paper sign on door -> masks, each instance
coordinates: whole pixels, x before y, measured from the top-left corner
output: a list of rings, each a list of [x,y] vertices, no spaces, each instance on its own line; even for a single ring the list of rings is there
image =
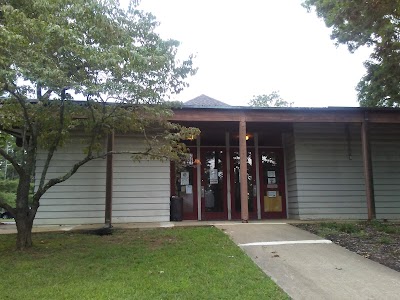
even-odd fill
[[[210,184],[218,184],[218,169],[210,169]]]
[[[187,185],[186,188],[186,194],[192,194],[193,192],[193,190],[192,185]]]
[[[183,186],[189,185],[189,172],[181,172],[181,183],[179,183]]]

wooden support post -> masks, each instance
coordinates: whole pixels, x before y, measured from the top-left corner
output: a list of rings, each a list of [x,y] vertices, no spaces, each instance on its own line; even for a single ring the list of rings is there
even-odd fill
[[[201,159],[201,148],[200,150],[201,144],[201,135],[199,135],[196,140],[196,160],[197,158],[199,163],[196,165],[196,169],[197,191],[197,212],[198,216],[197,217],[199,221],[203,219],[201,218],[205,216],[202,216],[202,193],[201,195],[202,188],[201,175],[202,177],[201,170],[202,172]]]
[[[260,188],[261,184],[260,175],[260,159],[258,143],[258,133],[254,133],[254,138],[255,154],[256,180],[256,188],[257,208],[257,217],[260,221],[261,217],[261,192]]]
[[[225,200],[225,201],[227,201],[228,217],[228,221],[232,219],[231,193],[231,173],[230,152],[230,136],[229,132],[225,132],[225,137],[226,157],[226,170],[229,170],[226,172],[227,188],[227,196]]]
[[[105,213],[105,228],[111,228],[112,226],[112,205],[113,183],[113,154],[108,154],[106,160],[106,178]],[[107,153],[114,151],[114,132],[112,132],[108,134],[107,145]]]
[[[249,218],[248,205],[248,194],[247,171],[247,156],[246,133],[246,122],[244,117],[242,117],[239,124],[239,143],[240,165],[240,182],[241,212],[241,216],[242,222],[247,223]]]
[[[368,215],[368,220],[376,219],[375,207],[374,194],[373,181],[372,166],[370,148],[369,138],[368,131],[368,119],[365,115],[365,120],[362,122],[361,131],[362,150],[363,160],[363,165],[365,181],[365,185],[367,205]]]

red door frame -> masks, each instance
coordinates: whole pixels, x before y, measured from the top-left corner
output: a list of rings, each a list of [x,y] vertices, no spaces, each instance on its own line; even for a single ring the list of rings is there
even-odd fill
[[[286,204],[286,192],[284,159],[283,158],[283,148],[259,148],[259,156],[260,162],[259,166],[260,180],[260,187],[261,209],[261,219],[287,219]],[[278,188],[267,189],[263,176],[262,154],[263,151],[275,152],[278,162],[279,174],[278,181],[279,183]],[[265,212],[264,207],[264,195],[266,190],[275,191],[279,191],[282,198],[282,212]]]
[[[201,172],[200,170],[201,176],[201,188],[203,191],[203,188],[208,179],[205,176],[205,170],[206,166],[205,159],[205,153],[208,151],[223,151],[223,155],[221,157],[223,173],[223,212],[207,212],[205,205],[205,195],[202,190],[201,194],[201,207],[202,211],[201,220],[227,220],[228,213],[227,210],[227,179],[226,156],[226,147],[208,147],[206,148],[201,148],[200,152],[201,154]]]
[[[233,192],[235,188],[234,168],[233,170],[234,164],[233,155],[234,151],[239,153],[239,148],[233,148],[235,147],[231,148],[230,149],[230,167],[231,189],[231,218],[234,219],[241,219],[241,212],[236,212],[235,193]],[[248,152],[252,151],[251,152],[252,164],[252,176],[253,186],[257,185],[256,184],[256,166],[255,153],[255,149],[254,147],[250,148],[248,146],[247,151]],[[257,219],[257,192],[253,194],[253,212],[249,211],[249,219]]]

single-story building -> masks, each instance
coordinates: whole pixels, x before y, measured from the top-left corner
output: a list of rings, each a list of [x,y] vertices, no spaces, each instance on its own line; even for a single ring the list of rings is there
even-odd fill
[[[113,223],[138,222],[168,222],[170,217],[170,197],[176,194],[184,198],[183,218],[195,220],[216,220],[301,219],[400,219],[400,114],[400,110],[395,108],[352,108],[346,107],[310,108],[270,108],[234,107],[203,95],[185,103],[181,108],[175,110],[171,121],[201,129],[201,135],[186,142],[192,156],[185,166],[179,169],[167,162],[144,160],[137,162],[132,161],[129,155],[114,155],[112,163],[107,164],[107,160],[94,160],[85,165],[67,181],[51,188],[43,197],[35,222],[39,224],[74,224],[103,223],[106,210]],[[57,152],[49,170],[49,176],[61,174],[83,155],[82,150],[73,143]],[[112,142],[115,151],[134,150],[141,147],[140,142],[135,136],[115,134]],[[42,171],[44,155],[38,155],[37,172]],[[106,197],[110,205],[112,198],[112,207],[106,209]]]

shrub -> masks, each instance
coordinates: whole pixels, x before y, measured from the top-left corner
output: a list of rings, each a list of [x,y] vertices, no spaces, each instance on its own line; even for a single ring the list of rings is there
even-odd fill
[[[380,239],[380,243],[385,244],[389,244],[393,243],[392,239],[391,239],[388,237],[383,237]]]
[[[0,198],[8,204],[12,206],[13,207],[15,207],[16,203],[16,196],[18,184],[18,180],[0,180]],[[32,183],[31,186],[31,192],[33,192],[34,185]],[[31,198],[30,201],[28,202],[31,202]]]
[[[18,180],[0,180],[0,190],[1,192],[10,193],[16,193],[18,184]]]
[[[356,224],[350,223],[341,223],[343,224],[339,224],[339,231],[351,234],[349,233],[356,233],[360,231]]]
[[[399,231],[398,230],[396,227],[392,226],[388,223],[384,223],[380,221],[376,220],[372,220],[374,221],[371,221],[371,225],[377,229],[379,231],[389,234],[393,234]]]
[[[13,207],[15,207],[16,201],[16,193],[11,193],[0,191],[0,199],[1,199],[5,202]]]
[[[354,233],[356,233],[360,231],[360,227],[359,229],[356,224],[352,223],[340,223],[332,222],[328,222],[326,223],[321,223],[321,229],[323,229],[326,231],[331,231],[332,233],[337,232]]]

